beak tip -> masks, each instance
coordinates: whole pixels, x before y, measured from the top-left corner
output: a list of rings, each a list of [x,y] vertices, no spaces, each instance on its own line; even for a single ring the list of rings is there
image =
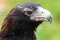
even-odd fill
[[[47,18],[51,25],[52,21],[52,17],[50,16],[51,17]]]
[[[51,25],[52,21],[52,19],[50,22]]]

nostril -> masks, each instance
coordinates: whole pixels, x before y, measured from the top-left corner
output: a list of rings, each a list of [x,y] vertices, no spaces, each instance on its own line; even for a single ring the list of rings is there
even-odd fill
[[[44,13],[42,12],[41,12],[42,14]]]

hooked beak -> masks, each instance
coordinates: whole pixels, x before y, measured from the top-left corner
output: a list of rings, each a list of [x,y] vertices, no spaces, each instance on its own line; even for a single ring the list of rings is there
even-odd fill
[[[39,8],[34,12],[31,14],[30,18],[31,20],[40,21],[47,21],[51,23],[52,21],[52,17],[51,13],[47,10],[41,7],[37,7]]]

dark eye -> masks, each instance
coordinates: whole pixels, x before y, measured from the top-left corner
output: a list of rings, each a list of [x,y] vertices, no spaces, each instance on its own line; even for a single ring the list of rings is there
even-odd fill
[[[27,14],[30,15],[32,14],[32,11],[28,11]]]
[[[30,16],[32,13],[32,11],[29,11],[25,12],[25,15]]]

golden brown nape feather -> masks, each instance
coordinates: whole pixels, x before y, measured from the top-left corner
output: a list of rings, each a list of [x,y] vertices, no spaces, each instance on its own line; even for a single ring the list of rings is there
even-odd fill
[[[11,34],[12,31],[13,33],[14,27],[15,16],[13,17],[10,15],[13,14],[14,10],[11,10],[9,14],[7,16],[3,22],[1,30],[1,36],[4,37],[5,37]],[[10,16],[11,16],[11,17],[10,18]]]

